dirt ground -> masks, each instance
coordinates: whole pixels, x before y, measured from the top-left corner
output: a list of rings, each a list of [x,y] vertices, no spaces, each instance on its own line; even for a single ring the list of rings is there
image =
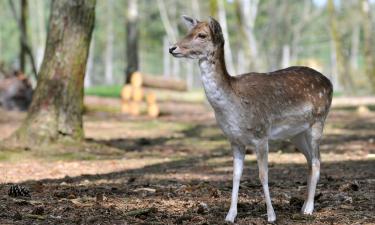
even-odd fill
[[[0,148],[0,224],[183,224],[225,224],[224,219],[230,204],[230,196],[232,181],[232,160],[229,145],[216,125],[212,112],[205,104],[173,102],[164,102],[161,106],[163,114],[158,120],[152,120],[145,117],[130,117],[118,114],[118,100],[95,98],[86,98],[87,109],[84,117],[86,140],[82,145],[68,145],[46,146],[35,149],[15,152]],[[333,109],[327,121],[324,138],[321,145],[322,163],[321,177],[317,189],[315,210],[313,216],[304,216],[299,213],[305,195],[307,170],[304,157],[288,142],[273,142],[270,147],[269,180],[272,200],[277,216],[277,224],[375,224],[375,112],[349,107],[344,104]],[[237,224],[266,224],[266,209],[258,176],[256,160],[249,148],[240,188]],[[7,112],[0,110],[0,139],[5,138],[15,130],[24,117],[24,113]],[[9,187],[15,183],[30,189],[31,197],[13,198],[8,196]]]

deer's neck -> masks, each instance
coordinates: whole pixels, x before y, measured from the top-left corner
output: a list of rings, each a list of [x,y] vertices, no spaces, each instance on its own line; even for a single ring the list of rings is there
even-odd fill
[[[221,107],[225,107],[229,100],[232,94],[231,91],[230,80],[230,76],[227,71],[225,63],[224,54],[224,48],[218,48],[213,54],[205,58],[199,60],[199,64],[201,72],[202,80],[203,85],[208,99],[211,104],[214,108]]]

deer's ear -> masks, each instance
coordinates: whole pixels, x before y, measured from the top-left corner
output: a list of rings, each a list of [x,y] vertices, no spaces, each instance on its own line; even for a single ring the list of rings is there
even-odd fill
[[[185,15],[180,16],[182,17],[183,21],[189,30],[196,26],[197,25],[199,21],[198,20]]]
[[[212,33],[213,41],[216,44],[224,44],[224,38],[223,36],[221,27],[218,21],[211,17],[209,17],[209,26]]]

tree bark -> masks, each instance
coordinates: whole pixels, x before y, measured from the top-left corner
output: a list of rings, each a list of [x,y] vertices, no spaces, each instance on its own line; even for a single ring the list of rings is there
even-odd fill
[[[131,78],[131,74],[132,74],[139,69],[138,48],[138,39],[139,34],[137,22],[138,18],[137,0],[128,0],[128,5],[127,22],[126,25],[127,32],[126,49],[127,61],[126,76],[125,83],[130,83]]]
[[[91,37],[95,19],[95,8],[96,0],[53,0],[51,7],[51,15],[50,15],[46,49],[39,75],[38,81],[34,96],[27,116],[20,127],[13,135],[10,139],[21,145],[32,146],[36,146],[40,144],[65,140],[74,141],[80,141],[84,138],[82,117],[83,103],[83,88],[84,78]]]

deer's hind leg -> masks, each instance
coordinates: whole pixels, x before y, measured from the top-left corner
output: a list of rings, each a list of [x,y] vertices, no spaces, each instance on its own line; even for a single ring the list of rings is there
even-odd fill
[[[314,207],[314,199],[316,188],[317,183],[320,175],[320,160],[319,143],[322,136],[323,127],[323,123],[317,122],[311,127],[307,130],[297,135],[291,139],[292,143],[303,153],[306,158],[308,164],[309,172],[307,184],[307,195],[304,204],[302,208],[302,213],[307,214],[312,214]]]

